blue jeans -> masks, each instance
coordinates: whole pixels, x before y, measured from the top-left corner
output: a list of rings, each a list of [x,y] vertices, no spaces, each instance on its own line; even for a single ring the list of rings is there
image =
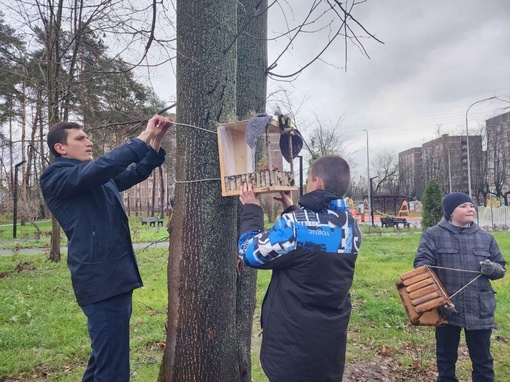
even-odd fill
[[[88,329],[92,345],[92,349],[86,370],[83,377],[82,382],[129,382],[130,374],[129,352],[130,344],[130,319],[132,311],[132,291],[101,301],[81,307],[88,320]]]
[[[458,349],[460,338],[461,327],[448,325],[441,327],[436,327],[436,357],[438,372],[437,382],[458,382],[455,371],[455,367],[458,356]],[[492,330],[464,330],[469,354],[472,364],[472,382],[494,382],[493,359],[490,352],[490,339]]]

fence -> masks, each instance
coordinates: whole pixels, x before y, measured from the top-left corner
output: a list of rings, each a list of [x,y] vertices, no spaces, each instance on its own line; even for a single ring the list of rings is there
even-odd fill
[[[506,206],[500,207],[478,207],[477,211],[478,215],[477,220],[478,225],[482,227],[492,227],[496,226],[499,228],[509,227],[510,223],[510,207]]]

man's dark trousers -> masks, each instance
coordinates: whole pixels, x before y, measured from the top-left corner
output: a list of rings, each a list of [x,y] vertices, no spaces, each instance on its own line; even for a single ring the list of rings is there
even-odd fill
[[[445,327],[436,327],[436,353],[438,372],[438,377],[437,382],[459,382],[455,375],[455,366],[458,356],[458,349],[462,327],[447,325]],[[490,347],[491,329],[487,330],[464,330],[469,353],[473,368],[472,377],[473,382],[494,382],[493,359],[490,353]]]
[[[92,351],[82,382],[125,382],[129,381],[130,373],[129,352],[130,346],[129,340],[130,336],[130,329],[129,327],[132,310],[132,291],[104,300],[98,302],[83,306],[82,309],[88,319],[88,329],[92,344]]]

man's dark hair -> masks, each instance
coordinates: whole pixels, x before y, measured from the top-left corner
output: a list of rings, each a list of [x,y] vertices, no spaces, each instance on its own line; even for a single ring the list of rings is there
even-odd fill
[[[348,163],[341,157],[337,155],[327,155],[321,157],[314,161],[311,167],[311,176],[322,179],[324,185],[324,189],[333,193],[341,197],[345,194],[349,186],[350,180],[350,169]]]
[[[52,154],[56,157],[62,156],[55,150],[54,145],[58,143],[67,144],[67,129],[82,129],[82,127],[79,123],[64,121],[55,124],[50,128],[47,137],[47,143]]]

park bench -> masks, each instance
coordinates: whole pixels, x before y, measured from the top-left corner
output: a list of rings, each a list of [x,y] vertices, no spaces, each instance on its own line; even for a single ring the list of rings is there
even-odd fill
[[[396,227],[398,228],[400,223],[404,228],[408,228],[410,227],[410,223],[404,218],[392,217],[381,217],[380,219],[382,228],[383,227]]]
[[[163,219],[158,218],[154,217],[146,217],[141,219],[141,223],[142,225],[146,225],[149,224],[149,226],[155,227],[157,223],[158,226],[163,226]]]

